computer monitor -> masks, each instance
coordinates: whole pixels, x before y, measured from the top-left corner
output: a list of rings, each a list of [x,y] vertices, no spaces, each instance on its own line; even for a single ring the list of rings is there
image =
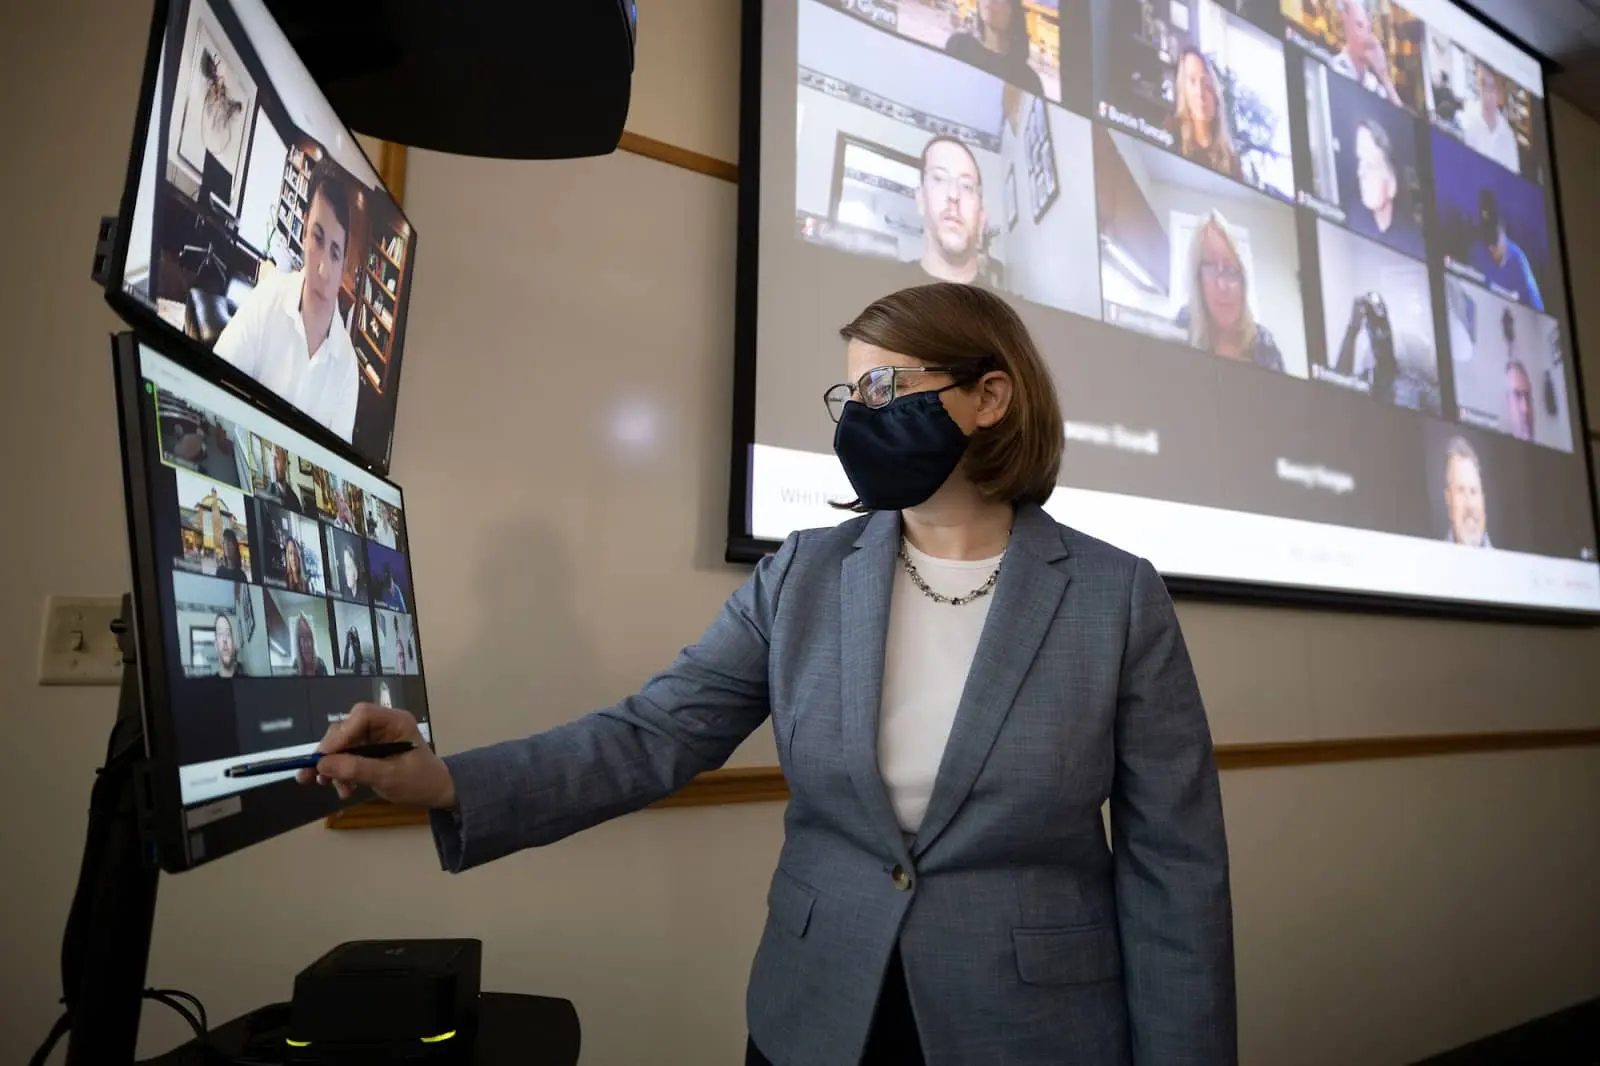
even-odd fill
[[[230,778],[227,768],[256,760],[313,752],[329,726],[363,701],[410,710],[432,742],[402,491],[225,388],[213,383],[128,332],[113,339],[134,582],[134,618],[153,811],[161,865],[170,872],[188,869],[330,813],[342,805],[333,789],[300,786],[291,773]]]
[[[370,469],[388,472],[417,234],[352,133],[340,120],[262,0],[157,0],[116,239],[104,271],[109,303],[130,323],[155,335],[176,358],[250,391],[270,393],[278,411],[315,435],[349,447]]]

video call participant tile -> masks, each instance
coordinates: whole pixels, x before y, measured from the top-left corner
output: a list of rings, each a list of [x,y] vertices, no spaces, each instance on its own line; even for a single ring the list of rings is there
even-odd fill
[[[331,518],[337,507],[331,497],[331,478],[327,471],[302,456],[294,456],[289,466],[289,483],[295,496],[302,503],[302,512],[309,518]]]
[[[285,448],[252,432],[248,437],[249,449],[247,457],[251,480],[253,495],[292,513],[303,514],[312,513],[306,501],[302,499],[291,477],[291,471],[298,466],[298,459]]]
[[[1425,94],[1422,54],[1425,25],[1395,0],[1283,0],[1281,8],[1288,38],[1343,77],[1350,79],[1366,90],[1418,115],[1424,112]]]
[[[249,485],[244,445],[239,429],[168,389],[162,389],[156,394],[157,424],[162,460],[165,464],[241,490]]]
[[[340,674],[375,675],[380,671],[374,643],[372,611],[366,605],[334,601],[334,635],[338,651],[334,670]]]
[[[1100,293],[1091,253],[1096,237],[1091,168],[1083,164],[1092,149],[1092,126],[1088,119],[1028,97],[1020,102],[1018,115],[1002,124],[999,154],[1004,165],[1004,183],[998,198],[998,213],[989,214],[990,222],[1004,232],[1004,246],[993,251],[1000,262],[1001,288],[1013,296],[1058,311],[1089,317],[1097,317]],[[929,167],[924,167],[919,182],[925,249],[929,233],[939,231],[937,194]]]
[[[373,679],[357,677],[337,677],[305,685],[309,710],[309,725],[318,740],[325,735],[329,727],[345,719],[358,703],[373,702]]]
[[[1529,551],[1536,538],[1532,534],[1526,459],[1532,450],[1498,434],[1448,422],[1429,420],[1425,435],[1426,448],[1421,460],[1425,465],[1433,538],[1462,546],[1464,550],[1501,550]]]
[[[264,584],[302,594],[320,596],[327,594],[322,524],[315,519],[288,511],[258,498],[256,502],[260,535],[261,573]]]
[[[239,490],[215,479],[209,479],[185,470],[173,470],[177,492],[180,553],[173,565],[180,570],[242,582],[250,580],[253,542],[245,497]]]
[[[302,464],[310,467],[306,474],[311,486],[309,493],[314,503],[316,517],[329,524],[351,532],[358,532],[361,527],[357,520],[357,514],[364,511],[364,496],[359,489],[338,478],[325,468],[312,464]]]
[[[1320,220],[1317,224],[1318,257],[1325,336],[1321,357],[1311,368],[1314,380],[1364,393],[1389,404],[1438,416],[1443,411],[1430,274],[1425,264]]]
[[[1423,198],[1418,176],[1417,124],[1411,115],[1334,72],[1326,65],[1309,59],[1300,64],[1306,102],[1306,124],[1310,166],[1299,200],[1320,215],[1418,260],[1426,258],[1423,218]]]
[[[359,535],[366,529],[366,505],[365,494],[359,486],[349,481],[333,478],[336,496],[335,512],[329,519],[338,529]]]
[[[175,747],[175,759],[179,766],[210,762],[230,757],[238,753],[238,733],[235,709],[238,692],[242,686],[261,683],[257,678],[186,677],[183,681],[170,686],[168,696],[174,727],[172,739]]]
[[[1087,56],[1084,43],[1080,0],[1069,0],[1066,12],[1059,12],[1056,5],[1025,4],[1023,0],[979,0],[975,4],[959,7],[930,0],[836,0],[833,5],[880,30],[892,32],[985,71],[1030,94],[1042,96],[1060,104],[1063,100],[1063,66],[1068,82],[1067,102],[1083,97],[1070,93],[1074,76],[1086,70]],[[801,0],[802,6],[814,0]]]
[[[414,675],[420,673],[416,647],[414,623],[411,616],[380,609],[374,611],[376,624],[379,658],[384,673],[403,675]]]
[[[1142,4],[1118,0],[1092,0],[1097,118],[1221,174],[1285,199],[1293,199],[1294,182],[1283,44],[1277,36],[1212,0],[1186,0],[1178,3]]]
[[[410,704],[407,699],[408,692],[404,678],[396,676],[375,678],[370,684],[370,692],[363,696],[364,700],[385,708],[410,709]]]
[[[1546,198],[1542,189],[1469,148],[1445,132],[1431,131],[1437,212],[1445,267],[1514,300],[1544,312],[1548,295],[1559,285],[1549,236]]]
[[[1514,173],[1543,183],[1536,144],[1542,143],[1543,105],[1541,98],[1510,76],[1498,70],[1435,27],[1428,26],[1424,57],[1427,76],[1427,106],[1430,122],[1462,140],[1470,148]]]
[[[1573,386],[1557,320],[1460,278],[1445,276],[1445,302],[1459,421],[1570,454],[1574,448]]]
[[[355,604],[369,602],[367,571],[367,550],[362,540],[353,534],[334,528],[327,528],[325,532],[326,536],[329,595]]]
[[[1102,290],[1105,322],[1299,379],[1308,375],[1304,312],[1299,280],[1299,237],[1293,208],[1128,135],[1095,128],[1095,169],[1099,210]]]
[[[1225,5],[1229,12],[1236,15],[1269,32],[1275,39],[1282,40],[1284,36],[1284,20],[1280,5],[1280,0],[1225,0]]]
[[[421,724],[429,722],[429,708],[426,701],[426,693],[423,686],[410,684],[406,678],[398,676],[385,676],[370,680],[368,692],[361,697],[364,701],[371,702],[381,707],[404,710],[410,714]]]
[[[408,552],[403,515],[401,509],[386,501],[374,497],[366,500],[367,539],[389,548],[395,549],[403,553]]]
[[[369,541],[368,546],[368,570],[369,588],[373,604],[403,613],[410,613],[414,610],[407,558],[397,551]]]
[[[332,726],[348,718],[352,709],[360,703],[371,703],[380,707],[405,710],[422,723],[427,721],[427,710],[420,687],[408,690],[405,678],[396,676],[384,676],[367,679],[343,677],[307,686],[311,723],[319,738]]]
[[[207,678],[266,677],[270,671],[265,633],[262,590],[255,586],[176,571],[172,574],[178,651],[186,678]]]
[[[1065,457],[1058,478],[1061,485],[1206,506],[1223,506],[1218,468],[1220,442],[1215,407],[1216,378],[1210,360],[1195,357],[1193,352],[1154,339],[1137,336],[1099,324],[1071,323],[1069,337],[1052,336],[1047,322],[1038,327],[1028,323],[1057,385],[1065,424]]]
[[[318,683],[275,679],[247,679],[233,685],[234,720],[237,733],[238,754],[245,755],[315,742],[323,733],[315,728],[311,712],[311,693]]]
[[[919,257],[918,216],[910,212],[917,158],[932,135],[944,134],[976,151],[981,174],[967,181],[996,191],[1002,182],[996,157],[1006,84],[992,75],[947,56],[877,32],[855,19],[811,1],[798,4],[797,45],[797,133],[796,206],[801,236],[844,250],[910,263]],[[806,227],[808,217],[835,224],[832,230]],[[902,213],[885,218],[874,208],[898,206]],[[880,187],[886,195],[875,199],[870,193]],[[838,143],[846,138],[856,147]]]
[[[1529,550],[1554,557],[1592,562],[1598,557],[1593,511],[1585,487],[1585,473],[1581,459],[1554,450],[1523,447],[1522,457],[1530,517],[1529,523]]]
[[[1249,368],[1217,361],[1217,418],[1223,427],[1220,469],[1229,508],[1241,511],[1416,536],[1428,535],[1429,513],[1424,480],[1410,460],[1422,448],[1420,417],[1344,389],[1312,388],[1282,377],[1249,372]]]
[[[149,150],[143,152],[131,217],[146,220],[128,246],[120,287],[178,331],[296,407],[371,459],[385,455],[393,423],[396,376],[400,370],[410,267],[412,231],[361,148],[323,99],[261,0],[175,5],[167,37],[163,77],[148,103]],[[318,367],[305,367],[306,337],[320,337]],[[340,299],[342,292],[356,296],[353,308]]]
[[[795,229],[801,241],[907,268],[893,289],[934,279],[979,284],[1059,309],[1094,317],[1099,298],[1094,272],[1072,269],[1075,258],[1093,247],[1094,225],[1088,173],[1080,164],[1090,145],[1088,120],[1011,87],[980,69],[870,28],[859,20],[808,1],[799,5]]]
[[[280,676],[325,677],[334,675],[335,655],[329,628],[329,602],[319,597],[295,594],[279,588],[267,588],[265,598],[266,627],[272,673]]]

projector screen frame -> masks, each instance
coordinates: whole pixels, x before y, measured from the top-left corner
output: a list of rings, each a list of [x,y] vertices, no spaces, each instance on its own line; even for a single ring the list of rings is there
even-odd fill
[[[398,398],[405,362],[404,358],[394,367],[388,385],[397,399],[390,435],[391,452],[380,458],[366,455],[298,408],[216,355],[206,345],[160,317],[156,310],[124,291],[123,282],[151,122],[159,120],[154,111],[166,31],[175,7],[186,9],[193,0],[152,0],[152,11],[123,187],[105,274],[105,301],[126,325],[184,367],[248,399],[272,416],[369,472],[385,478],[390,474],[394,426],[398,421]],[[344,127],[355,150],[365,159],[410,227],[409,263],[414,263],[420,236],[404,212],[403,198],[390,182],[397,175],[403,185],[405,157],[403,150],[375,163],[354,130]],[[408,283],[397,301],[397,321],[393,339],[403,354],[409,321],[411,287]],[[164,145],[156,145],[158,161]],[[392,163],[387,171],[378,162]]]
[[[755,425],[760,269],[761,122],[764,0],[741,0],[734,344],[728,526],[724,558],[730,564],[751,565],[780,548],[780,542],[751,535],[752,453],[756,443]],[[1554,608],[1217,578],[1162,573],[1163,579],[1173,596],[1192,600],[1331,611],[1584,628],[1600,627],[1600,610]],[[1572,361],[1577,425],[1575,435],[1587,476],[1585,484],[1590,520],[1600,547],[1600,499],[1597,495],[1593,442],[1600,440],[1591,428],[1575,328],[1573,295],[1551,106],[1542,107],[1546,150],[1550,167],[1549,195],[1556,228],[1554,239],[1566,304],[1560,322],[1567,340],[1567,357]],[[1531,56],[1538,64],[1547,90],[1553,67],[1546,57],[1465,2],[1450,0],[1456,7]]]

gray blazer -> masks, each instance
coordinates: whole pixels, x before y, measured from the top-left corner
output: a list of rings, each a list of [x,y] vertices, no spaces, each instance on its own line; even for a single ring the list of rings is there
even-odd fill
[[[751,1036],[776,1066],[857,1066],[891,950],[898,941],[928,1066],[1232,1066],[1236,1061],[1235,995],[1227,849],[1211,739],[1196,680],[1165,585],[1149,563],[1066,527],[1030,506],[1020,510],[924,822],[913,839],[900,832],[878,771],[875,751],[885,635],[901,522],[891,511],[793,535],[732,596],[704,636],[632,697],[544,733],[446,757],[460,798],[457,815],[432,818],[442,864],[457,872],[523,848],[542,845],[663,798],[725,760],[752,731],[770,718],[790,791],[784,843],[767,899],[769,914],[751,974],[746,1007]],[[1100,810],[1110,799],[1110,846]]]

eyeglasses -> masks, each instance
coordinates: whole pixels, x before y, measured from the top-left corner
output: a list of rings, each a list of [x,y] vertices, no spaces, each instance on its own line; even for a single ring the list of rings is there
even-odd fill
[[[1240,285],[1244,277],[1242,269],[1235,264],[1210,261],[1203,261],[1200,265],[1200,272],[1203,279],[1214,283],[1219,282],[1234,286]]]
[[[883,408],[898,396],[898,382],[900,374],[947,374],[957,378],[956,384],[963,384],[975,380],[990,368],[987,360],[974,367],[920,366],[881,366],[867,371],[854,384],[840,383],[832,386],[824,392],[824,402],[833,421],[838,422],[847,401],[860,402],[872,409]]]

